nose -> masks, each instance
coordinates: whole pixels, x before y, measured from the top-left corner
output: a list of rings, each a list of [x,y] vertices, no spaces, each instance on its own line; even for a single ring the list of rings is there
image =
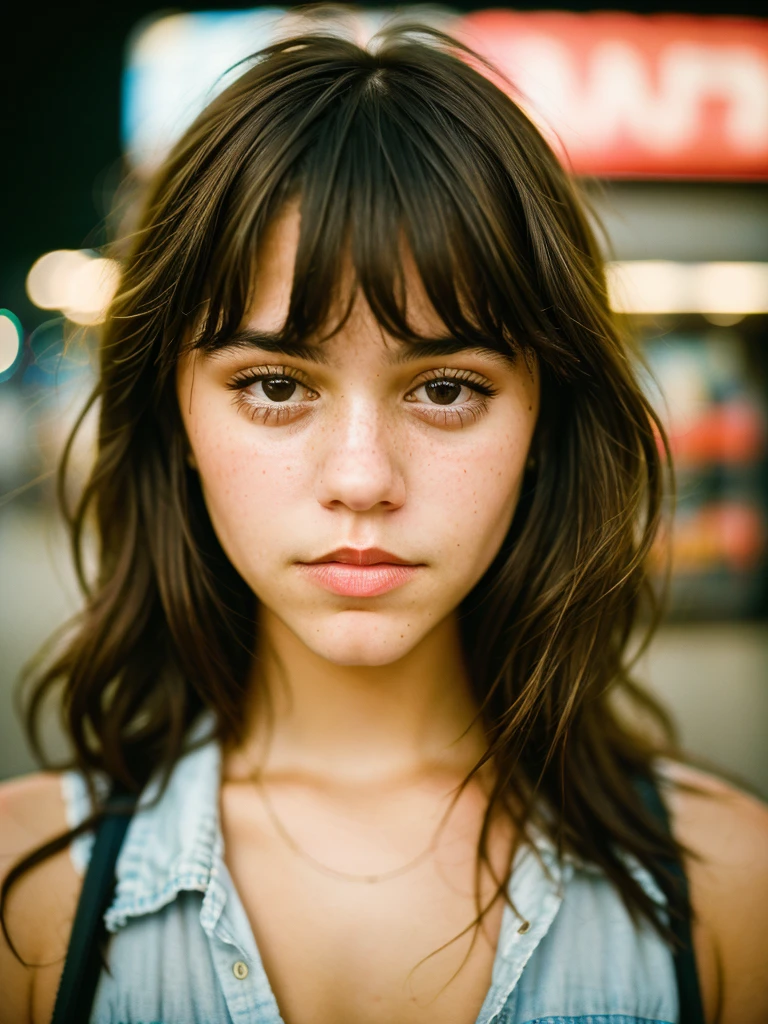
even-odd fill
[[[378,403],[371,397],[359,396],[341,402],[337,414],[329,424],[318,447],[322,449],[317,464],[316,491],[318,501],[327,508],[345,507],[353,511],[364,512],[379,506],[391,510],[399,508],[405,501],[406,489],[402,461],[402,452],[398,450],[397,432]]]

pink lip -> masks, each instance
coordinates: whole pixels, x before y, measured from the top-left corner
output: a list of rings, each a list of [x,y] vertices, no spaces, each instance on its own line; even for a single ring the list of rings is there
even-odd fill
[[[380,563],[373,565],[354,565],[337,562],[324,562],[320,563],[298,563],[302,571],[317,584],[327,590],[338,595],[356,597],[374,597],[385,593],[409,581],[421,566],[413,565]]]
[[[421,566],[407,561],[385,550],[376,548],[360,549],[346,547],[338,549],[309,563],[298,563],[303,572],[321,587],[340,596],[373,597],[387,592],[407,582]]]

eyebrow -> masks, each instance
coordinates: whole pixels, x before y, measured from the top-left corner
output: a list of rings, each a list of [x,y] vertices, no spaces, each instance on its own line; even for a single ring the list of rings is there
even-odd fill
[[[472,352],[479,354],[508,368],[515,363],[516,353],[512,349],[506,353],[490,347],[470,344],[453,336],[426,337],[418,341],[394,339],[398,349],[390,358],[390,364],[397,365],[422,359],[440,357]],[[297,358],[318,364],[327,365],[330,361],[327,353],[323,346],[317,343],[285,342],[278,333],[243,327],[216,347],[213,354],[232,349],[246,349],[255,348],[274,354]]]

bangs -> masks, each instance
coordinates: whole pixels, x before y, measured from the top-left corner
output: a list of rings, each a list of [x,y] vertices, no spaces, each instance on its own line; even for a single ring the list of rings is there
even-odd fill
[[[283,348],[333,336],[345,324],[357,295],[361,293],[383,330],[396,339],[415,343],[427,339],[416,330],[408,306],[405,264],[415,269],[431,306],[458,348],[487,347],[513,358],[521,348],[539,349],[547,331],[541,315],[547,303],[535,286],[538,276],[522,201],[502,157],[477,128],[480,109],[488,122],[488,97],[480,89],[493,89],[495,102],[513,106],[510,100],[463,64],[470,88],[456,95],[456,58],[436,49],[428,77],[415,59],[423,53],[402,38],[373,57],[337,38],[324,41],[332,50],[354,49],[354,61],[316,62],[306,80],[286,84],[276,102],[260,113],[266,126],[241,159],[218,215],[219,229],[206,274],[207,294],[194,300],[205,302],[206,322],[196,333],[196,346],[210,351],[222,346],[239,330],[252,300],[259,272],[258,245],[267,226],[292,199],[300,204],[300,229],[288,315],[279,333]],[[441,80],[441,61],[451,63]],[[310,41],[317,57],[318,36]],[[264,67],[258,64],[244,78]]]

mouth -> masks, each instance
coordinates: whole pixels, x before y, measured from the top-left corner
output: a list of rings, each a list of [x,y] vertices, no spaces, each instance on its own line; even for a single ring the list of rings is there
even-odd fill
[[[357,597],[374,597],[388,592],[410,581],[425,564],[411,562],[380,548],[356,549],[346,547],[335,550],[313,561],[297,563],[302,573],[322,588],[340,596]]]

